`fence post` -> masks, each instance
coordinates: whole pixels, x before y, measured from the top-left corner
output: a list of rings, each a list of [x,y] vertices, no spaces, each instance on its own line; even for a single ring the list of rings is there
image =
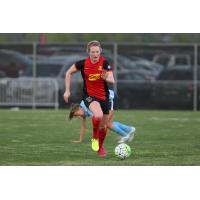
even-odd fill
[[[54,107],[56,111],[59,107],[59,86],[57,81],[55,80],[54,79],[55,93],[55,106]]]
[[[113,51],[114,51],[113,54],[113,59],[114,63],[113,61],[114,69],[113,73],[114,72],[115,83],[114,86],[114,90],[117,94],[117,66],[118,62],[117,64],[118,49],[118,45],[115,41],[113,48],[114,48]]]
[[[33,80],[33,98],[32,109],[35,109],[36,107],[36,60],[37,48],[37,44],[35,41],[33,44],[33,78],[32,76]]]
[[[198,109],[198,104],[197,106],[198,102],[197,100],[198,98],[198,87],[197,83],[198,85],[197,79],[198,81],[198,76],[197,72],[198,68],[198,45],[196,44],[194,44],[194,62],[193,77],[194,90],[193,95],[193,111],[197,111]]]

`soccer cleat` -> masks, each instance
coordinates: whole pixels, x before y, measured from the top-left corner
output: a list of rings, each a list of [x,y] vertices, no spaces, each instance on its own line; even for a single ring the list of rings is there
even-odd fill
[[[93,151],[98,151],[99,149],[99,143],[97,139],[92,138],[91,141],[92,142],[92,146],[91,146]]]
[[[120,143],[126,143],[124,142],[128,141],[129,137],[129,135],[126,135],[126,136],[119,138],[121,139],[117,142]]]
[[[128,142],[131,142],[134,138],[135,134],[134,134],[136,130],[135,127],[131,127],[131,132],[130,130],[129,135]]]
[[[103,147],[99,149],[98,153],[99,157],[105,157],[106,155],[106,153]]]
[[[131,129],[129,133],[125,136],[120,138],[121,139],[117,142],[120,143],[124,143],[128,141],[129,142],[131,142],[134,138],[134,133],[136,129],[133,127],[131,127]]]

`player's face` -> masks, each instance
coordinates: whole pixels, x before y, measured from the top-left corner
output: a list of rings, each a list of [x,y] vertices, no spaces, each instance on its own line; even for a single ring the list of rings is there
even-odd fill
[[[74,112],[74,117],[83,117],[83,113],[82,109],[77,110],[79,111]]]
[[[95,63],[99,61],[100,56],[101,52],[100,47],[96,46],[91,46],[93,47],[90,47],[89,55],[92,63]]]

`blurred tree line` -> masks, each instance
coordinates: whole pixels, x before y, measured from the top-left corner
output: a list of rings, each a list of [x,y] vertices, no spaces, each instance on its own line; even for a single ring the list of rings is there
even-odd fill
[[[85,42],[96,39],[102,42],[119,42],[152,43],[199,43],[200,41],[200,34],[198,33],[0,33],[0,43],[5,43],[9,42],[10,43],[15,42],[13,43],[28,42],[33,42],[52,43],[50,42],[59,43],[64,42],[68,43]]]

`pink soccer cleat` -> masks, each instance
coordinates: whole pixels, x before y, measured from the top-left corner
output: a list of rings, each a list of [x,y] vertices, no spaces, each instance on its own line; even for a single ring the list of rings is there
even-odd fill
[[[99,149],[98,153],[99,157],[105,157],[106,155],[106,153],[103,147]]]

